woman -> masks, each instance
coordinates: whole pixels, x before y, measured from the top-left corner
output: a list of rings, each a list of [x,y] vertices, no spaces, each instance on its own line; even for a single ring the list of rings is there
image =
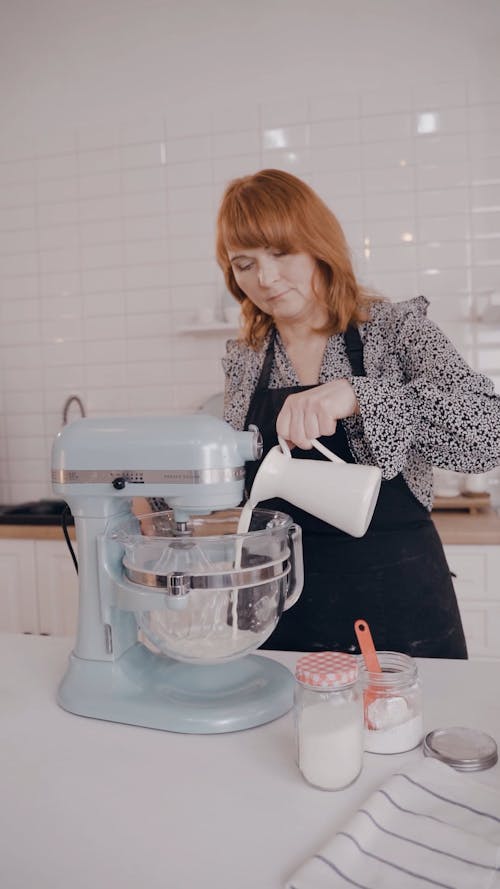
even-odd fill
[[[309,442],[316,437],[346,461],[380,465],[383,478],[379,499],[369,528],[364,538],[354,538],[280,500],[264,504],[289,513],[303,529],[305,585],[298,603],[283,616],[264,648],[289,650],[357,650],[353,626],[358,617],[368,621],[377,647],[424,657],[467,658],[466,645],[450,574],[439,538],[429,514],[432,502],[432,465],[465,472],[481,472],[500,463],[500,403],[490,380],[472,371],[437,326],[426,318],[427,301],[421,297],[394,305],[369,292],[356,281],[345,239],[337,219],[307,184],[282,170],[265,170],[232,182],[224,194],[217,219],[217,257],[229,289],[241,306],[244,326],[240,340],[229,341],[223,364],[226,376],[225,419],[238,430],[256,424],[264,437],[264,456],[281,435],[296,446],[295,457],[323,459]],[[248,491],[260,463],[247,464]]]

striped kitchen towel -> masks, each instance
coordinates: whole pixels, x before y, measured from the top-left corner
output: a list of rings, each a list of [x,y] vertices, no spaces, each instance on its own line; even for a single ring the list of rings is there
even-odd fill
[[[490,786],[476,776],[458,772],[437,760],[424,758],[417,766],[394,775],[373,794],[344,827],[315,855],[296,871],[287,884],[287,889],[432,889],[500,889],[500,792],[492,779]],[[499,778],[493,772],[490,779]]]

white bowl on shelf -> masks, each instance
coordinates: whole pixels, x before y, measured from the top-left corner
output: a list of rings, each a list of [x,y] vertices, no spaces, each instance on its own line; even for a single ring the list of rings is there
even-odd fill
[[[489,485],[488,482],[488,477],[487,473],[479,473],[477,474],[468,474],[464,476],[464,491],[470,494],[478,494],[487,493]]]
[[[451,470],[433,469],[433,493],[435,497],[458,497],[462,492],[463,482],[461,474]]]

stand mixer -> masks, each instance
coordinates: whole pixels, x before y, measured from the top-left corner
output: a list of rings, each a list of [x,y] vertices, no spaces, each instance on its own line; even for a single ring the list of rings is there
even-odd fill
[[[243,498],[245,461],[259,458],[262,446],[257,428],[240,433],[213,416],[198,414],[175,417],[84,418],[62,428],[52,448],[52,479],[54,492],[68,503],[74,516],[79,564],[79,616],[75,645],[58,692],[58,703],[69,712],[101,719],[185,733],[214,733],[239,730],[267,722],[287,712],[293,704],[293,678],[289,670],[273,660],[251,653],[271,634],[283,610],[296,603],[303,586],[301,531],[284,513],[253,509],[250,529],[241,524],[242,510],[236,508]],[[170,509],[146,518],[133,515],[132,506],[134,497],[163,498]]]

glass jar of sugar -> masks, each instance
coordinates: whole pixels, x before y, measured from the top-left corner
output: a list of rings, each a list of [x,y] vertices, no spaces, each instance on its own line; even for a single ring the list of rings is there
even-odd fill
[[[298,767],[309,784],[324,790],[338,790],[351,784],[358,776],[362,768],[363,752],[363,702],[362,689],[358,680],[358,659],[353,655],[329,652],[318,652],[302,656],[296,664],[295,717]]]
[[[418,746],[423,740],[422,692],[416,662],[409,656],[402,653],[378,650],[377,655],[381,669],[380,673],[368,671],[363,664],[360,675],[364,693],[365,750],[374,753],[388,754],[408,751]]]

